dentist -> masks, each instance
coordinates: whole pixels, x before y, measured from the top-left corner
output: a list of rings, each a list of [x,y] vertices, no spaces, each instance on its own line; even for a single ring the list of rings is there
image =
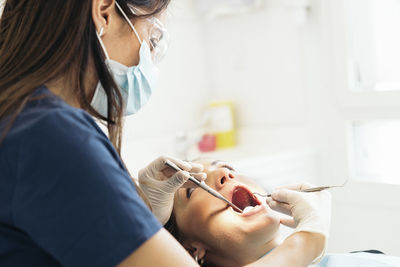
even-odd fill
[[[171,213],[173,193],[181,186],[193,186],[186,182],[190,174],[199,179],[205,179],[201,166],[172,158],[160,157],[139,172],[139,181],[144,192],[135,184],[120,158],[123,117],[137,112],[148,100],[155,86],[157,70],[154,64],[165,55],[167,45],[165,29],[160,21],[170,0],[7,0],[0,21],[0,266],[198,266],[179,243],[162,228],[161,222],[167,221]],[[324,247],[321,236],[307,233],[297,233],[264,259],[289,267],[294,262],[300,263],[318,255]],[[164,164],[167,158],[185,170],[177,173],[169,173]],[[92,118],[96,118],[107,125],[109,136],[104,135]],[[295,203],[306,202],[303,198]],[[151,213],[148,205],[157,217]]]

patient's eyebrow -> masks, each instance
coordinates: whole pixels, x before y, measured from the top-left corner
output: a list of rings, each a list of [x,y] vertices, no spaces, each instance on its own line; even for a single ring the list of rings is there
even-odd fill
[[[222,162],[220,160],[216,160],[211,163],[212,166],[218,164],[216,163]]]
[[[218,164],[219,163],[224,163],[220,166],[217,166],[217,168],[226,168],[232,171],[237,171],[234,168],[225,162],[220,160],[216,160],[212,162],[211,165],[212,166],[214,166]]]

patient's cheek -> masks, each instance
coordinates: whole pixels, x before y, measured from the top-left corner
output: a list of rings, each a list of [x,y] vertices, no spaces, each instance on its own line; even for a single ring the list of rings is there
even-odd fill
[[[189,233],[193,232],[195,229],[199,230],[199,227],[204,227],[206,221],[208,221],[213,209],[213,205],[209,201],[197,196],[192,196],[191,203],[185,207],[179,212],[176,214],[177,220],[178,225],[184,232]]]

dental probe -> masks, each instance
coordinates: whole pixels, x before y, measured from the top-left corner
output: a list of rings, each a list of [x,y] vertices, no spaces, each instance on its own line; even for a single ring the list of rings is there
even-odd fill
[[[189,179],[191,181],[204,190],[213,196],[225,202],[232,207],[242,213],[244,211],[243,210],[239,208],[228,200],[223,196],[219,193],[204,183],[204,181],[201,182],[194,178],[195,177],[190,176]],[[172,162],[168,160],[166,160],[165,164],[169,167],[178,172],[178,171],[182,171],[182,169]]]
[[[299,190],[299,192],[317,192],[332,188],[342,187],[346,186],[344,185],[348,182],[348,178],[342,185],[329,186],[325,186],[315,187],[307,189]],[[255,194],[256,194],[262,197],[270,197],[273,195],[271,194],[265,194],[265,195],[255,192],[252,193]]]

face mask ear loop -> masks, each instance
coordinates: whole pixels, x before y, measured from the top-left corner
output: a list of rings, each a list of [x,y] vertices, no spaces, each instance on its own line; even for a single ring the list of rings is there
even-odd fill
[[[104,27],[100,27],[102,28],[100,30],[98,34],[96,31],[96,35],[101,46],[106,57],[106,59],[110,60],[108,59],[110,59],[104,44],[102,40],[101,39],[102,35],[103,37]]]
[[[134,32],[140,43],[141,45],[142,43],[142,41],[137,31],[133,25],[130,20],[122,9],[118,3],[119,2],[115,2],[116,5],[119,10],[122,14],[123,16],[126,20]]]

